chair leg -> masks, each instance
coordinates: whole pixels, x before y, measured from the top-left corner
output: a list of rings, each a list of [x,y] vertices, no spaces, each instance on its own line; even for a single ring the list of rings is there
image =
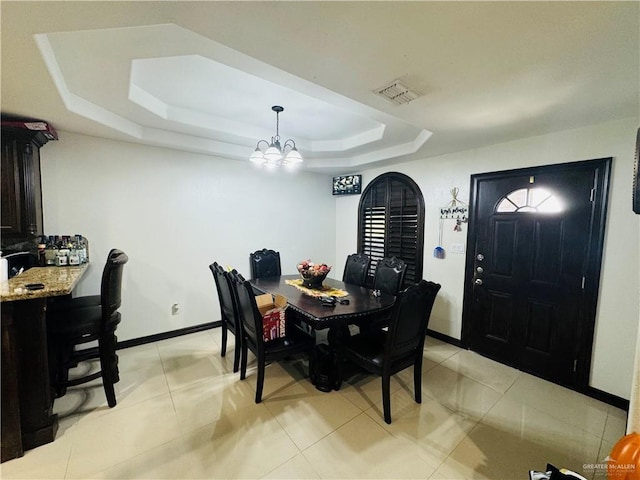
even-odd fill
[[[67,387],[62,385],[68,381],[69,371],[71,367],[71,356],[73,352],[73,346],[62,343],[58,340],[49,343],[50,375],[50,381],[56,398],[60,398],[66,394]]]
[[[227,326],[225,321],[223,318],[221,327],[222,329],[222,340],[221,353],[221,357],[225,357],[226,355],[227,341],[228,337]]]
[[[391,424],[391,417],[390,394],[390,374],[386,373],[383,373],[382,378],[383,407],[384,413],[384,419],[387,424]]]
[[[118,357],[116,353],[116,348],[117,338],[113,333],[100,339],[100,360],[102,375],[102,380],[108,405],[111,409],[117,404],[114,385],[119,380]]]
[[[115,394],[115,390],[114,385],[106,376],[102,378],[106,397],[109,408],[112,408],[116,406],[117,402]]]
[[[264,359],[258,359],[258,370],[256,390],[255,403],[260,403],[262,399],[262,395],[264,382],[265,370],[265,363]]]
[[[245,342],[243,342],[241,349],[242,351],[241,360],[240,379],[243,380],[246,378],[247,358],[248,354],[248,350],[247,346]]]
[[[241,341],[240,337],[236,335],[235,337],[236,343],[235,341],[234,358],[233,371],[234,373],[238,372],[241,354]]]
[[[416,361],[414,365],[414,391],[415,399],[416,403],[421,404],[422,397],[421,394],[421,386],[422,384],[421,382],[422,358],[421,354]]]

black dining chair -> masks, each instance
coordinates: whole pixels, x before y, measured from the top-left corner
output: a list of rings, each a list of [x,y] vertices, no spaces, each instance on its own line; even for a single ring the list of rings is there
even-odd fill
[[[392,375],[413,365],[414,371],[414,393],[416,403],[421,403],[421,383],[423,352],[427,327],[436,296],[441,287],[439,284],[423,280],[398,293],[394,306],[388,331],[376,330],[346,338],[342,353],[345,359],[372,373],[381,376],[384,416],[385,423],[391,424],[390,387],[390,379]]]
[[[100,295],[87,296],[67,299],[57,302],[51,302],[47,310],[47,333],[52,382],[57,397],[64,396],[67,388],[101,378],[109,407],[114,407],[116,403],[114,384],[119,381],[118,358],[116,353],[117,339],[115,332],[121,320],[121,315],[118,311],[121,305],[122,278],[124,265],[128,262],[128,256],[120,250],[112,249],[109,253],[102,275]],[[69,380],[69,371],[81,362],[99,359],[100,371]],[[75,347],[96,341],[98,346],[80,349]]]
[[[221,327],[222,337],[221,356],[225,358],[229,331],[235,336],[235,342],[233,372],[238,372],[239,368],[241,351],[242,335],[237,308],[229,279],[226,270],[214,261],[209,267],[213,275],[217,290],[221,314]]]
[[[376,264],[373,284],[372,288],[388,294],[395,295],[402,289],[405,274],[406,274],[407,265],[403,260],[394,256],[392,257],[384,257]]]
[[[281,276],[281,265],[279,252],[269,249],[263,248],[262,250],[258,250],[250,254],[250,263],[251,277],[255,279],[266,277]]]
[[[370,258],[367,254],[355,253],[348,256],[345,265],[342,281],[344,282],[361,286],[365,286],[366,278],[370,263]]]
[[[296,327],[287,328],[285,337],[279,338],[265,342],[263,335],[263,319],[258,309],[251,284],[243,278],[241,274],[230,272],[229,276],[237,302],[243,330],[242,353],[240,375],[241,381],[246,378],[248,350],[251,350],[256,357],[258,369],[255,403],[261,403],[265,373],[265,367],[268,362],[280,360],[299,353],[307,353],[309,360],[309,372],[313,370],[313,358],[315,346],[315,338]]]

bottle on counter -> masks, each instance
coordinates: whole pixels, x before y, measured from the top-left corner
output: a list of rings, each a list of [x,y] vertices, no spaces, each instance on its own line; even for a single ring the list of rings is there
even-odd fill
[[[46,249],[47,237],[43,235],[39,237],[39,239],[37,247],[38,251],[38,265],[41,266],[46,266],[45,249]]]
[[[69,255],[70,251],[69,238],[70,237],[62,235],[60,240],[56,260],[56,266],[65,266],[69,265]]]
[[[79,257],[80,263],[83,264],[88,262],[88,247],[87,243],[86,238],[79,234],[75,235],[76,242],[75,240],[77,252]]]
[[[68,264],[71,266],[76,266],[81,264],[79,251],[79,247],[77,241],[77,236],[73,238],[69,237],[69,244]]]
[[[54,236],[49,236],[45,248],[45,266],[55,266],[56,264],[57,253],[58,249],[55,240]]]
[[[2,252],[0,252],[0,282],[3,282],[8,280],[8,261],[6,258],[2,257]]]
[[[88,242],[86,238],[79,234],[72,235],[56,235],[42,236],[38,245],[38,250],[43,265],[48,266],[74,266],[81,265],[88,262]]]
[[[57,266],[66,266],[69,264],[68,261],[68,254],[69,250],[64,248],[62,249],[58,249],[55,264]]]

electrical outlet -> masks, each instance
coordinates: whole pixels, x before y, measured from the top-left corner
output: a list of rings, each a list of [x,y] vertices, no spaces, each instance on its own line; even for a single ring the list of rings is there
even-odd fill
[[[455,243],[450,245],[450,253],[457,254],[464,254],[465,252],[465,246],[466,245],[462,244]]]
[[[174,303],[171,307],[171,314],[174,315],[179,315],[180,313],[180,306],[178,303]]]

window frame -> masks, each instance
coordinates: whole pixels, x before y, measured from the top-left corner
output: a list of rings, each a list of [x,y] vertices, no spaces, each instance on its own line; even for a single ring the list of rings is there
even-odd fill
[[[366,280],[367,287],[372,285],[377,263],[383,257],[395,256],[407,262],[407,272],[402,288],[419,281],[423,278],[424,249],[424,228],[425,208],[423,195],[417,184],[407,175],[397,172],[388,172],[378,176],[368,183],[361,196],[358,208],[358,252],[366,254],[371,258],[371,264]],[[383,228],[383,241],[373,242],[367,228]],[[372,214],[367,211],[375,208],[377,212],[372,215],[380,218],[371,220]],[[403,229],[414,232],[411,236],[404,234]],[[394,213],[400,211],[399,217]],[[372,198],[375,194],[379,198]],[[382,216],[383,226],[380,221]]]
[[[501,198],[496,204],[494,209],[494,213],[499,215],[517,213],[536,213],[549,215],[550,214],[556,214],[562,212],[562,198],[553,191],[546,188],[536,187],[528,187],[514,190]],[[547,194],[544,199],[534,204],[533,199],[535,192]],[[524,203],[516,203],[515,198],[516,194],[523,191],[526,198]],[[512,204],[513,210],[501,210],[502,204]],[[550,200],[545,207],[544,204]],[[539,208],[542,204],[543,208]]]

